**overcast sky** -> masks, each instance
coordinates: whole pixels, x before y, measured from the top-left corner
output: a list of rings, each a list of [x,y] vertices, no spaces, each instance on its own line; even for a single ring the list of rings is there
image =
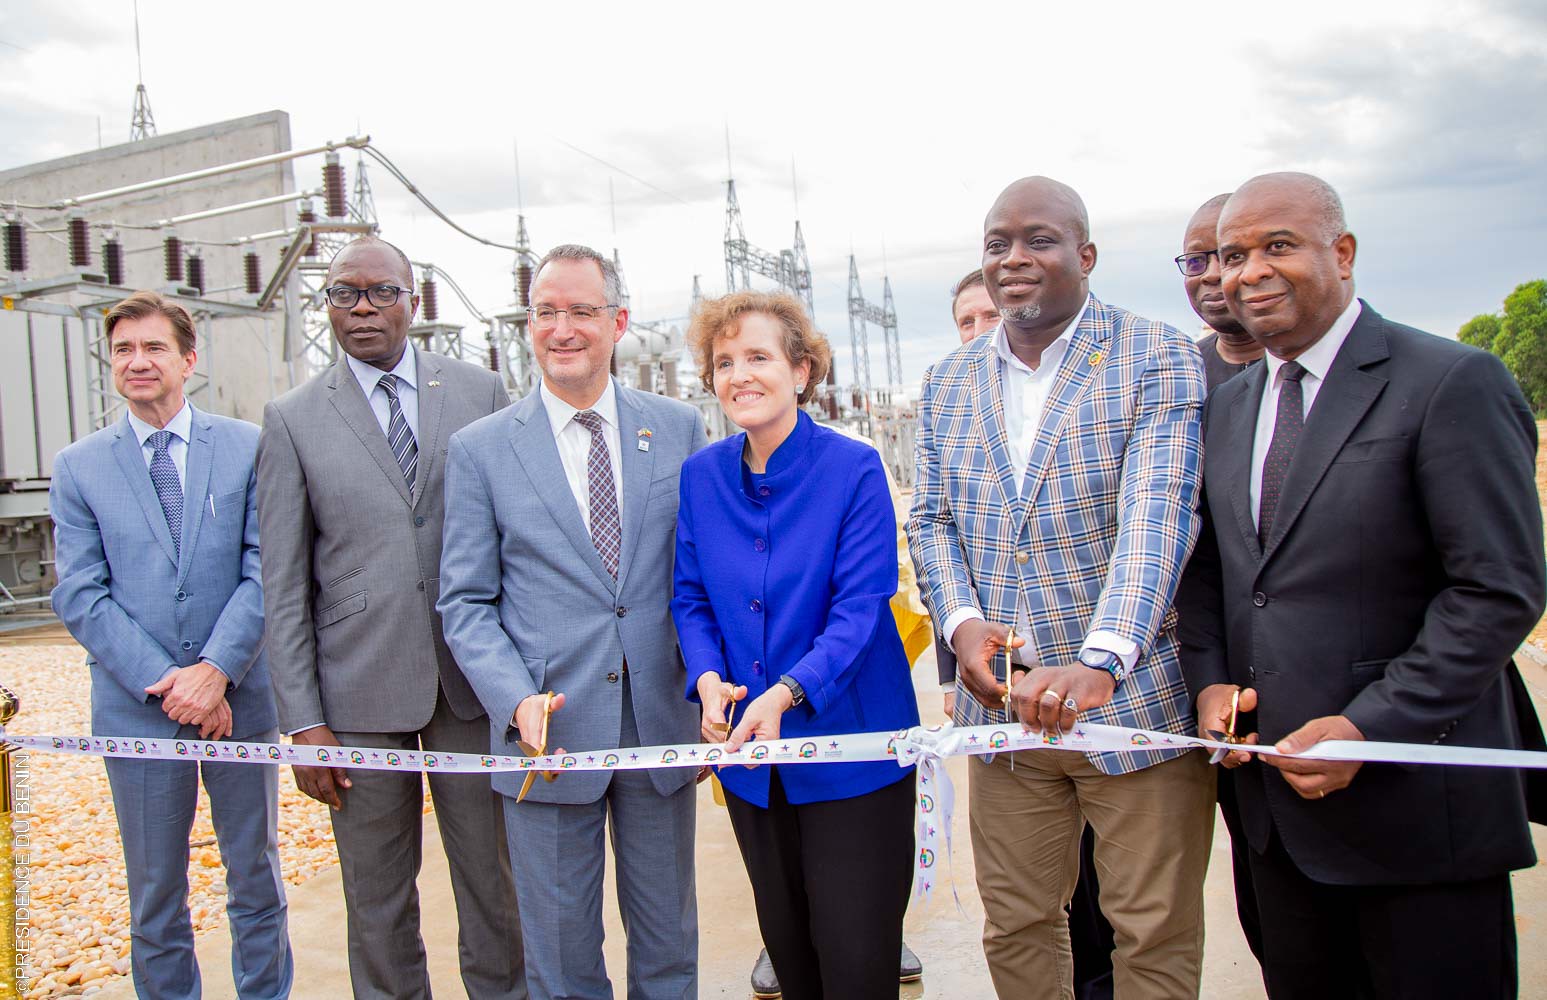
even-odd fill
[[[949,285],[979,262],[982,217],[1000,188],[1018,176],[1040,172],[1070,183],[1085,196],[1100,257],[1091,288],[1103,300],[1197,331],[1172,261],[1193,208],[1264,170],[1309,169],[1339,188],[1360,247],[1355,273],[1360,294],[1385,315],[1447,336],[1476,312],[1495,311],[1515,284],[1547,275],[1547,6],[1538,2],[1301,2],[1295,5],[933,4],[923,16],[890,4],[762,4],[524,3],[228,4],[140,0],[144,77],[161,134],[274,108],[288,111],[297,147],[364,131],[439,205],[473,231],[509,242],[518,212],[513,147],[519,141],[526,216],[536,248],[575,241],[620,251],[637,318],[684,320],[695,273],[709,295],[722,291],[727,139],[749,240],[772,251],[789,246],[797,204],[812,258],[818,321],[835,342],[841,381],[850,380],[846,258],[856,254],[866,295],[880,301],[883,261],[895,291],[907,382],[956,342],[946,303]],[[0,17],[0,169],[81,151],[127,138],[136,71],[131,0],[6,0]],[[510,254],[470,243],[427,213],[379,168],[371,174],[385,237],[447,270],[486,312],[511,302]],[[320,158],[297,163],[298,185],[318,183]],[[870,333],[875,381],[885,379],[879,330]]]

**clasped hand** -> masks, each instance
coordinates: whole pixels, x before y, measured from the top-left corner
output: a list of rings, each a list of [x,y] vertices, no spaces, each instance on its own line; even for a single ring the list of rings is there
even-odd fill
[[[207,662],[201,661],[193,665],[174,669],[159,681],[145,689],[147,694],[161,697],[163,713],[180,725],[198,725],[201,739],[222,739],[231,735],[233,730],[232,714],[225,695],[229,682],[225,674]]]
[[[1027,729],[1064,731],[1074,727],[1080,712],[1107,704],[1115,691],[1115,681],[1109,673],[1079,664],[1060,667],[1040,667],[1015,670],[1010,698],[1012,707]],[[958,659],[958,671],[965,687],[985,707],[1001,711],[1005,706],[1006,683],[997,675],[996,660],[1003,655],[1008,641],[1010,648],[1022,648],[1026,638],[1018,635],[1010,642],[1008,627],[975,618],[961,624],[952,636],[953,649]]]

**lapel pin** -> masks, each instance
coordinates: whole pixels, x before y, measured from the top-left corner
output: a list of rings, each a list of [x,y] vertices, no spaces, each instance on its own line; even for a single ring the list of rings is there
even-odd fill
[[[1089,356],[1088,363],[1088,367],[1095,367],[1099,365],[1102,360],[1103,356],[1100,351],[1096,351]]]
[[[430,387],[439,387],[441,383],[439,380],[431,380],[426,384]]]
[[[637,432],[637,450],[641,452],[648,452],[650,449],[650,440],[652,436],[652,431],[647,428],[640,428]]]

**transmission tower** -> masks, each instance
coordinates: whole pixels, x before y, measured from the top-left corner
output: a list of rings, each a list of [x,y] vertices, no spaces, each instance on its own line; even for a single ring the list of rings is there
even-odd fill
[[[854,384],[868,396],[872,388],[870,359],[868,348],[868,324],[875,323],[882,328],[886,356],[888,385],[894,387],[902,383],[899,333],[893,297],[888,277],[884,277],[882,305],[878,306],[866,300],[861,289],[856,260],[851,253],[849,260],[848,307],[855,373]]]
[[[733,178],[727,181],[727,212],[724,242],[727,292],[751,289],[751,274],[755,273],[774,280],[780,287],[802,301],[808,313],[814,316],[811,273],[807,251],[800,225],[796,220],[793,247],[773,253],[750,244],[746,238]]]
[[[356,175],[348,207],[349,216],[353,221],[373,225],[379,224],[372,188],[367,175],[363,152],[357,158]]]
[[[157,132],[146,88],[143,82],[143,74],[137,0],[134,5],[134,14],[137,74],[137,84],[131,118],[130,142],[138,141],[155,136]]]

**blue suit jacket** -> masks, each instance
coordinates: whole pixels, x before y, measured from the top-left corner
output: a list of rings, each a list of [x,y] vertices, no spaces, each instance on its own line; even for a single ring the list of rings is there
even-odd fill
[[[902,729],[920,722],[907,660],[888,604],[897,587],[896,522],[880,457],[873,447],[819,426],[801,412],[795,429],[771,457],[763,481],[754,488],[742,462],[745,434],[718,441],[683,465],[672,606],[687,667],[687,697],[696,702],[698,677],[708,671],[748,688],[747,705],[786,673],[799,682],[808,699],[781,719],[781,741],[797,753],[819,753],[824,735]],[[789,801],[796,804],[856,797],[912,775],[892,762],[787,765],[779,771]],[[737,767],[722,768],[719,779],[737,797],[767,807],[770,771]]]
[[[621,738],[623,665],[627,661],[633,714],[642,746],[696,742],[698,714],[680,698],[683,673],[669,610],[673,530],[676,524],[679,471],[684,460],[706,440],[697,410],[665,397],[617,386],[623,492],[620,561],[616,581],[605,569],[571,491],[539,391],[534,391],[508,408],[469,424],[451,437],[446,470],[446,507],[439,604],[447,644],[489,714],[492,752],[520,756],[513,714],[524,698],[549,690],[566,694],[566,705],[552,716],[548,749],[564,748],[579,759],[617,749]],[[528,801],[564,804],[587,804],[604,795],[612,776],[606,771],[588,771],[533,785]],[[695,780],[693,768],[655,769],[649,773],[657,793],[667,796]],[[495,790],[517,796],[525,775],[509,772],[492,775]]]
[[[183,534],[180,560],[137,439],[126,418],[67,447],[56,458],[50,492],[50,511],[55,527],[58,582],[51,597],[55,612],[86,651],[92,678],[92,725],[95,733],[170,737],[180,728],[144,690],[174,666],[189,666],[206,657],[226,672],[234,686],[226,695],[233,714],[233,738],[249,738],[275,728],[277,721],[263,641],[263,619],[254,464],[259,427],[245,422],[194,411],[186,464]]]
[[[919,407],[916,486],[909,524],[910,546],[925,602],[938,624],[963,607],[974,607],[990,621],[1031,625],[1026,637],[1043,665],[1070,665],[1090,631],[1109,630],[1136,643],[1140,655],[1131,670],[1123,671],[1111,702],[1082,716],[1087,721],[1191,735],[1197,729],[1180,666],[1173,600],[1180,574],[1200,530],[1202,362],[1194,345],[1179,331],[1091,298],[1054,381],[1023,479],[1017,484],[1010,458],[995,337],[984,335],[953,351],[925,374]],[[1092,754],[1093,763],[1108,774],[1131,772],[1175,753]],[[958,682],[956,722],[970,725],[1003,723],[1004,713],[981,706]]]

